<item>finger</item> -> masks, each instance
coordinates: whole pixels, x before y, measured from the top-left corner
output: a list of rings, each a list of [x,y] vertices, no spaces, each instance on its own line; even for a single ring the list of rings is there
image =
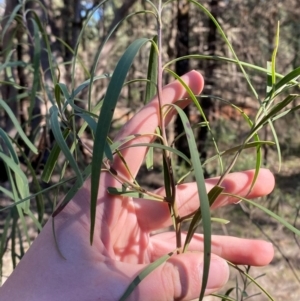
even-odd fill
[[[254,186],[249,193],[255,172],[256,171],[252,170],[234,173],[227,175],[222,185],[224,187],[224,191],[230,193],[244,197],[251,198],[255,198],[269,194],[273,190],[275,182],[273,174],[268,169],[261,169]],[[138,217],[140,226],[145,230],[152,231],[172,225],[169,208],[167,203],[165,203],[138,199],[136,203],[137,218]],[[196,183],[188,183],[177,186],[176,195],[176,200],[180,216],[183,217],[189,215],[199,208],[199,200]],[[212,206],[212,209],[239,201],[236,198],[220,195]],[[208,191],[214,187],[217,183],[219,178],[206,179],[206,187]],[[164,189],[162,188],[154,192],[164,196]]]
[[[274,251],[273,246],[271,243],[261,240],[245,239],[227,236],[212,236],[212,253],[213,253],[231,262],[236,264],[256,266],[263,266],[270,263],[274,256]],[[174,249],[176,242],[176,237],[174,232],[166,232],[151,237],[152,251],[152,260],[158,258]],[[195,234],[189,246],[189,251],[203,251],[203,235],[199,234]],[[182,233],[182,242],[184,242],[186,237],[186,233]]]
[[[156,97],[140,111],[123,127],[115,139],[115,141],[119,141],[131,135],[135,135],[152,134],[160,123],[159,116],[159,105],[158,98]],[[140,167],[141,164],[144,159],[147,150],[145,147],[133,148],[127,148],[122,150],[122,154],[126,161],[132,174],[135,176]],[[163,88],[161,99],[162,105],[171,104],[187,96],[186,91],[179,81],[175,81]],[[202,77],[197,71],[191,71],[182,77],[182,80],[190,87],[194,94],[198,94],[202,91],[204,82]],[[119,172],[126,176],[127,173],[120,158],[116,156],[114,159],[113,168]],[[145,136],[139,137],[127,143],[126,146],[139,143],[148,143],[154,138],[149,135]],[[182,107],[186,106],[190,101],[186,101],[179,104]],[[168,117],[165,121],[167,124],[171,118],[169,113]]]
[[[168,261],[158,267],[153,271],[142,281],[138,285],[128,299],[129,300],[141,300],[145,301],[160,300],[192,300],[199,297],[201,287],[203,271],[203,253],[184,253],[186,254],[174,255]],[[225,285],[229,277],[229,269],[227,263],[222,259],[212,254],[210,268],[206,290],[206,294],[209,294],[218,290]],[[132,271],[133,269],[132,265],[125,269]],[[135,275],[139,274],[142,270],[138,270]],[[125,270],[123,274],[128,274]]]

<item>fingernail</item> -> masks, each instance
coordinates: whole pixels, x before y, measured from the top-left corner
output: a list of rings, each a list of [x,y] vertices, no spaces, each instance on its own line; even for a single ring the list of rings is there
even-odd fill
[[[229,268],[225,260],[224,260],[220,258],[216,257],[211,259],[210,265],[210,269],[208,279],[207,286],[206,288],[210,290],[216,290],[224,286],[227,282],[229,278]],[[200,270],[200,274],[202,280],[203,271],[203,267],[201,264],[199,268]]]

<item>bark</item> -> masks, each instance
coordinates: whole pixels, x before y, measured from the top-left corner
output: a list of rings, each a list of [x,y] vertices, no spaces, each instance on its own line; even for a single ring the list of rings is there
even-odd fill
[[[181,57],[189,54],[189,1],[185,0],[181,0],[177,2],[177,30],[176,45],[175,49],[177,50],[177,57]],[[176,145],[178,150],[188,156],[190,154],[188,145],[186,137],[183,134],[177,141]],[[181,76],[189,71],[189,60],[183,60],[176,62],[176,73]],[[175,122],[175,137],[184,131],[183,125],[179,116],[177,116]],[[189,117],[190,110],[188,105],[184,110],[187,116]],[[179,163],[184,162],[179,156],[178,161]]]
[[[215,85],[215,81],[214,77],[217,66],[216,62],[214,60],[205,61],[204,73],[205,81],[205,85],[203,93],[207,95],[212,95],[214,91]],[[217,33],[217,29],[213,21],[209,18],[208,25],[207,48],[208,55],[216,55]],[[201,127],[198,134],[198,146],[200,150],[200,156],[201,160],[205,161],[207,157],[207,153],[205,147],[206,142],[208,134],[208,127]],[[214,109],[214,104],[213,99],[209,98],[205,98],[205,100],[201,101],[201,106],[206,117],[208,121],[211,121],[211,116]],[[215,18],[217,19],[219,15],[219,0],[210,0],[210,11]],[[204,172],[205,176],[210,176],[205,169]],[[200,122],[205,120],[201,117],[200,117]]]
[[[19,118],[19,106],[18,102],[17,97],[18,92],[14,85],[3,84],[1,87],[1,92],[3,100],[5,100],[12,110],[17,118]],[[5,61],[15,47],[12,37],[16,34],[19,26],[21,26],[17,22],[13,22],[9,27],[5,33],[3,37],[2,45],[3,49],[3,61]],[[11,15],[14,9],[18,4],[18,0],[9,0],[6,4],[4,15],[1,23],[2,31],[7,24],[9,16]],[[9,136],[14,137],[16,134],[16,130],[13,125],[9,117],[5,113],[4,118],[4,122],[1,122],[1,126]],[[4,79],[7,82],[16,82],[17,77],[16,74],[16,69],[12,68],[11,74],[8,74],[7,70],[5,70]]]

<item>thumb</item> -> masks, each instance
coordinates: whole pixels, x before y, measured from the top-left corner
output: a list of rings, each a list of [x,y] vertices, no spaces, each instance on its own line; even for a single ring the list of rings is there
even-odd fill
[[[141,281],[129,297],[128,300],[141,300],[145,301],[160,300],[192,300],[199,297],[201,288],[203,271],[203,253],[186,253],[171,257],[168,261],[157,268]],[[218,290],[224,286],[228,280],[229,276],[229,269],[225,260],[213,254],[212,254],[211,258],[209,275],[205,294],[209,294]]]

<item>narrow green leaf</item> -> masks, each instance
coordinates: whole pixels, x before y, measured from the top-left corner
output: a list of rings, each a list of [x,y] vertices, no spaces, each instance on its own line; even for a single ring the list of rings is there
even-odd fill
[[[70,100],[71,97],[67,87],[64,83],[58,83],[56,84],[55,85],[55,90],[57,90],[56,94],[59,94],[60,96],[60,92],[62,93],[66,101],[65,102],[63,108],[62,106],[62,110],[65,110],[67,105],[69,104]],[[60,101],[60,97],[59,95],[59,99]],[[59,103],[61,104],[61,100]]]
[[[146,88],[145,99],[144,104],[146,104],[156,95],[157,91],[156,85],[158,76],[158,61],[157,36],[154,36],[150,51],[149,59],[148,64],[147,83]],[[150,147],[147,151],[145,161],[146,159],[146,166],[147,170],[152,170],[153,168],[153,159],[154,149]]]
[[[72,98],[74,98],[83,90],[88,87],[91,83],[91,79],[89,79],[85,81],[76,88],[75,89],[71,95]],[[92,80],[92,82],[94,82],[100,79],[104,79],[111,78],[112,75],[110,74],[106,74],[99,76],[95,76]]]
[[[72,177],[58,182],[54,184],[49,187],[45,188],[42,190],[32,194],[29,196],[23,199],[16,201],[12,204],[8,205],[3,208],[0,208],[0,212],[7,210],[23,203],[34,198],[43,193],[45,193],[50,191],[53,189],[63,185],[68,182],[76,180],[76,177]],[[13,193],[7,190],[0,186],[0,190],[13,200],[15,199]],[[84,179],[86,179],[84,173],[83,174]]]
[[[185,252],[188,250],[189,244],[197,228],[200,224],[202,218],[201,207],[199,207],[197,211],[195,213],[190,223],[188,231],[184,245],[183,252]]]
[[[25,161],[25,163],[32,177],[32,183],[35,187],[36,192],[37,191],[42,191],[41,184],[40,186],[40,181],[37,176],[36,171],[32,166],[31,162],[27,156],[24,152],[22,148],[18,145],[19,150],[21,154]],[[36,223],[37,228],[39,229],[39,228],[42,223],[44,218],[45,208],[44,202],[42,194],[37,194],[35,197],[36,201],[36,205],[38,216],[38,220],[39,224]],[[29,194],[29,190],[28,192],[29,196],[28,194],[29,199],[34,197],[33,196]],[[26,199],[27,198],[22,198],[22,200]],[[36,222],[33,219],[34,223]],[[29,210],[29,205],[28,207]],[[29,204],[29,200],[28,203]]]
[[[28,215],[32,220],[40,232],[42,230],[42,226],[35,216],[34,215],[31,210],[28,210],[27,215],[28,213]]]
[[[81,126],[77,134],[76,135],[77,137],[81,137],[88,125],[87,122],[84,122]],[[103,102],[101,101],[99,101],[92,110],[93,111],[87,113],[94,114],[96,115],[94,116],[98,116],[95,113],[99,111],[99,110],[102,106]],[[77,143],[77,139],[75,140],[74,140],[70,148],[70,152],[73,153],[76,147]]]
[[[55,84],[54,90],[55,98],[57,105],[60,111],[62,110],[61,95],[61,90],[59,85],[57,84]]]
[[[154,151],[153,147],[150,147],[147,152],[146,157],[146,166],[147,170],[152,170],[153,168],[153,157]]]
[[[220,153],[216,142],[208,121],[200,104],[196,97],[190,88],[175,72],[171,70],[166,68],[165,70],[172,75],[175,79],[179,81],[185,89],[191,99],[201,115],[207,125],[208,130],[210,134],[215,148],[218,155],[219,163],[221,171],[222,173],[223,169],[223,164],[221,156],[218,154]]]
[[[29,193],[28,180],[26,176],[19,165],[15,163],[13,159],[1,152],[0,153],[0,157],[3,161],[14,173],[17,186],[17,189],[21,198],[29,197]],[[24,202],[21,207],[22,207],[26,212],[29,205],[28,202]],[[13,199],[16,200],[18,199]]]
[[[237,270],[247,278],[253,283],[267,296],[269,300],[274,301],[275,301],[273,297],[265,290],[263,286],[262,286],[252,277],[247,273],[237,266],[238,265],[232,264],[233,263],[227,261],[227,262],[229,265]],[[237,285],[237,289],[238,291],[238,287]]]
[[[269,72],[267,74],[267,83],[266,92],[267,94],[271,92],[269,91],[272,91],[273,87],[272,78],[272,62],[269,62],[268,60],[267,65],[267,69]]]
[[[104,154],[105,143],[110,127],[116,104],[128,71],[137,53],[142,46],[150,40],[143,38],[135,41],[128,47],[118,63],[113,74],[105,96],[99,118],[95,135],[95,141],[93,149],[92,166],[91,189],[91,221],[90,242],[92,243],[93,239],[96,213],[96,209],[100,176],[102,162]]]
[[[218,294],[212,294],[210,295],[216,297],[220,299],[222,298],[222,300],[220,301],[235,301],[238,299],[234,299],[230,297],[225,294],[226,295]],[[234,288],[230,288],[231,291],[230,292],[234,290],[236,288],[232,287]]]
[[[66,100],[69,100],[71,97],[67,87],[66,84],[62,83],[57,83],[55,86],[59,87],[62,93]]]
[[[13,86],[15,89],[20,90],[25,88],[19,85],[19,84],[15,82],[13,78],[10,78],[10,81],[3,81],[5,80],[0,81],[1,84],[4,85]],[[8,69],[7,67],[6,71],[6,73]]]
[[[110,146],[112,152],[114,152],[118,149],[121,149],[121,145],[122,146],[128,142],[138,137],[140,137],[140,135],[136,135],[134,134],[120,140],[113,142]]]
[[[52,216],[53,218],[59,214],[72,199],[82,186],[83,184],[83,182],[77,179],[72,188],[68,190],[68,192],[61,203],[53,213]],[[84,182],[91,174],[91,165],[89,164],[82,173],[82,178]]]
[[[277,92],[277,93],[281,91],[281,89],[287,85],[287,84],[291,83],[300,76],[300,67],[298,67],[293,70],[285,76],[276,84],[275,84],[274,88],[273,93]],[[266,97],[266,99],[270,98],[272,93],[271,94],[272,90]],[[298,82],[296,82],[299,87],[300,83]]]
[[[48,62],[49,63],[49,67],[51,74],[52,81],[54,86],[57,84],[56,67],[54,64],[54,61],[52,55],[52,50],[50,44],[49,38],[44,25],[41,21],[40,17],[37,14],[34,10],[31,10],[31,12],[42,36],[44,42],[46,46],[48,57],[47,63]],[[47,14],[47,10],[46,9],[42,4],[43,3],[39,2],[40,7],[44,8],[45,14]]]
[[[152,43],[150,51],[149,59],[148,63],[147,82],[145,93],[145,99],[144,104],[147,104],[157,93],[156,82],[157,84],[158,60],[158,49],[156,43],[157,45],[157,36],[155,36],[152,41]]]
[[[231,222],[228,220],[223,219],[219,218],[212,217],[211,220],[213,222],[222,223],[220,224],[225,224],[225,225]]]
[[[34,71],[33,74],[33,83],[31,88],[30,99],[30,105],[28,111],[29,116],[29,120],[31,120],[32,116],[33,109],[35,105],[36,101],[36,94],[40,87],[40,71],[41,51],[41,41],[39,35],[39,29],[37,24],[34,19],[30,19],[29,21],[33,23],[33,38],[34,42],[33,49],[34,50],[32,63],[32,67]]]
[[[244,67],[263,73],[267,74],[271,74],[270,70],[267,69],[256,65],[245,62],[230,58],[226,57],[219,56],[213,55],[208,55],[192,54],[194,55],[189,55],[180,57],[169,61],[163,66],[163,70],[181,60],[194,59],[200,59],[213,60],[223,62],[232,63],[237,65],[241,64]],[[296,85],[300,85],[298,81],[294,79],[290,79],[292,80],[289,80],[290,84]],[[281,79],[285,77],[284,75],[277,73],[276,72],[276,77],[280,78]]]
[[[122,150],[128,148],[145,146],[146,147],[152,148],[156,148],[168,151],[171,153],[173,153],[180,157],[184,160],[190,165],[192,165],[191,161],[188,157],[178,150],[168,146],[157,143],[135,143],[137,144],[132,144],[129,146],[121,146],[117,149]]]
[[[55,219],[53,216],[51,221],[52,223],[52,230],[55,246],[60,256],[65,260],[66,260],[66,258],[63,254],[59,246],[59,244],[57,238],[55,224]]]
[[[18,133],[28,147],[34,154],[38,154],[38,150],[37,149],[31,142],[28,138],[26,134],[25,134],[18,121],[14,114],[8,105],[1,99],[0,100],[0,106],[5,110],[15,127]]]
[[[199,207],[197,211],[193,217],[191,222],[189,228],[186,238],[184,246],[183,252],[186,252],[188,250],[189,244],[193,237],[193,235],[196,230],[200,224],[202,218],[201,207]],[[210,205],[211,206],[224,189],[225,188],[218,186],[216,186],[212,188],[208,194],[208,197]],[[213,218],[210,219],[213,220]]]
[[[5,25],[3,29],[2,28],[1,38],[3,43],[3,41],[4,37],[8,29],[9,28],[16,17],[18,13],[22,7],[22,6],[21,2],[20,4],[16,5],[13,10],[9,15],[9,17],[6,23],[4,23]]]
[[[19,216],[19,219],[20,217],[22,227],[28,243],[30,246],[30,238],[26,221],[25,220],[23,212],[23,208],[27,206],[25,201],[19,205],[16,206],[17,211],[18,213],[18,217],[15,213],[13,216],[13,223],[16,223]],[[18,194],[15,183],[12,176],[11,171],[9,168],[7,171],[8,177],[12,190],[13,195],[13,199],[16,203],[19,199]],[[15,239],[12,239],[12,252],[13,254],[15,252],[15,248],[13,246],[13,240],[15,244]],[[13,225],[12,228],[15,231],[17,227],[17,225]]]
[[[51,151],[43,170],[42,176],[41,176],[43,181],[47,183],[49,183],[50,180],[53,172],[58,160],[59,155],[61,151],[59,144],[56,141]],[[67,127],[63,132],[62,135],[64,140],[66,140],[70,133],[70,131]]]
[[[276,115],[273,119],[273,121],[277,120],[292,112],[296,111],[300,109],[300,105],[296,105],[295,107],[288,109]]]
[[[251,191],[255,184],[258,177],[262,161],[262,153],[261,148],[262,147],[258,146],[256,148],[256,158],[255,171],[251,185],[249,191]]]
[[[19,159],[16,153],[9,137],[6,133],[6,131],[5,133],[1,127],[0,130],[0,137],[2,138],[5,145],[8,149],[9,153],[11,154],[12,158],[16,164],[19,164]]]
[[[73,58],[75,53],[74,50],[69,44],[65,42],[65,40],[57,36],[53,35],[57,41],[61,43],[64,48],[69,51]],[[90,73],[86,66],[85,67],[84,62],[80,57],[76,56],[78,57],[76,58],[82,68],[83,74],[85,76],[88,78],[90,77]],[[64,65],[69,65],[73,62],[69,61],[68,62],[64,62]],[[61,75],[58,75],[58,83],[59,81],[59,76]],[[59,72],[59,69],[58,70]]]
[[[244,201],[258,208],[276,220],[295,234],[300,236],[300,230],[296,228],[289,223],[283,218],[282,218],[270,210],[259,204],[255,202],[240,196],[228,193],[222,193],[222,195],[227,195]]]
[[[161,257],[147,266],[145,269],[143,269],[141,273],[137,276],[135,278],[128,287],[124,293],[119,300],[120,301],[125,301],[139,284],[140,282],[154,270],[158,267],[164,263],[172,256],[174,252],[172,252],[170,253],[165,255]]]
[[[278,20],[277,27],[275,42],[275,47],[272,56],[272,86],[274,86],[276,82],[276,58],[279,45],[279,38],[280,24]]]
[[[175,184],[173,176],[170,169],[172,164],[171,159],[168,155],[166,151],[163,151],[163,169],[164,185],[166,197],[167,201],[172,205],[169,206],[170,212],[170,214],[172,221],[174,229],[176,229],[176,212],[174,211],[174,207],[173,205],[176,200],[175,190]],[[162,135],[161,128],[156,128],[159,130],[159,134]]]
[[[11,199],[13,200],[14,198],[13,194],[12,193],[12,192],[5,188],[1,186],[0,187],[0,191],[3,193]]]
[[[264,125],[270,119],[278,113],[279,113],[279,111],[286,107],[286,106],[300,96],[293,94],[292,94],[290,95],[289,95],[283,100],[272,107],[269,112],[256,123],[253,127],[249,136],[249,137],[260,129],[262,125]]]
[[[76,174],[79,183],[83,183],[82,176],[76,161],[75,160],[69,148],[66,143],[61,131],[59,122],[58,121],[58,110],[56,106],[52,106],[50,109],[50,116],[51,126],[53,133],[54,136],[61,150],[64,154],[69,163]]]
[[[85,113],[79,113],[75,115],[79,116],[85,120],[90,128],[93,134],[93,136],[96,132],[97,127],[97,123],[89,114]]]
[[[213,204],[221,193],[222,193],[224,189],[225,188],[217,185],[215,186],[210,190],[208,194],[208,198],[210,206],[214,205]]]
[[[97,123],[91,116],[86,113],[77,114],[75,115],[77,115],[84,119],[87,122],[93,133],[93,135],[95,135],[97,127]],[[106,139],[104,147],[104,153],[107,159],[109,159],[112,163],[113,161],[113,155],[110,146],[107,141],[107,139]]]
[[[220,152],[220,156],[230,155],[235,153],[241,149],[243,146],[243,149],[247,149],[256,147],[260,147],[264,145],[268,145],[272,146],[276,144],[272,141],[263,141],[259,140],[261,141],[252,141],[245,144],[239,145],[231,148],[224,151]],[[218,158],[218,155],[215,155],[206,160],[203,164],[204,165]]]
[[[277,133],[272,121],[270,119],[269,121],[269,125],[270,127],[274,138],[277,151],[278,161],[278,172],[280,171],[282,163],[281,148],[278,137]]]
[[[209,198],[206,192],[206,189],[204,176],[194,135],[191,126],[187,117],[183,110],[177,106],[173,105],[177,111],[181,119],[186,135],[190,151],[192,164],[194,168],[197,187],[200,202],[200,206],[201,212],[199,210],[198,218],[202,215],[203,228],[204,246],[203,257],[204,255],[203,274],[200,296],[199,299],[202,299],[204,295],[207,283],[210,263],[211,249],[211,222],[210,209]],[[193,235],[195,230],[193,229]]]
[[[28,67],[28,64],[24,62],[20,61],[16,61],[10,62],[9,60],[11,56],[11,55],[13,52],[11,51],[6,57],[6,61],[4,63],[0,65],[0,72],[8,68],[21,67],[25,68]]]

